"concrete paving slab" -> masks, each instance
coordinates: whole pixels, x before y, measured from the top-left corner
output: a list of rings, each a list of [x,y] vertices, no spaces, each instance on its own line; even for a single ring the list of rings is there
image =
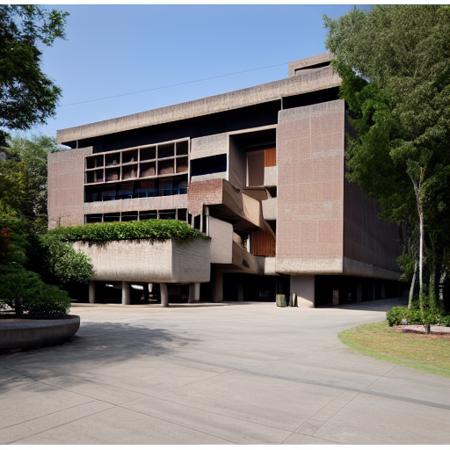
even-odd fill
[[[336,336],[339,331],[360,324],[384,319],[389,303],[369,302],[362,305],[332,309],[303,310],[299,308],[277,308],[272,304],[239,304],[197,308],[132,308],[116,306],[75,307],[82,320],[78,338],[64,345],[0,356],[0,429],[4,442],[77,444],[86,443],[124,444],[278,443],[450,443],[448,424],[450,420],[450,380],[357,354],[343,345]]]
[[[90,402],[79,405],[32,419],[1,429],[0,434],[0,444],[9,444],[24,439],[31,438],[35,435],[50,430],[59,426],[73,421],[83,417],[88,417],[96,413],[112,407],[109,403],[91,401]]]
[[[341,443],[354,444],[448,444],[450,440],[450,410],[437,408],[423,405],[377,397],[372,395],[360,394],[319,429],[315,432],[314,436],[319,438],[335,440]]]
[[[116,407],[82,418],[16,442],[20,444],[102,444],[224,444],[229,442],[207,433],[197,431],[141,413],[136,412],[120,407]]]
[[[0,430],[6,427],[13,425],[48,414],[63,410],[67,408],[85,403],[89,400],[80,395],[65,391],[61,389],[55,389],[49,390],[49,386],[43,383],[33,381],[28,383],[12,384],[8,386],[8,389],[0,393]]]
[[[192,429],[206,432],[237,444],[254,444],[264,442],[270,444],[276,444],[281,442],[290,434],[287,430],[282,430],[239,418],[232,417],[228,415],[215,413],[209,409],[203,409],[187,405],[178,401],[169,401],[151,397],[128,403],[124,406],[132,410],[146,413],[164,420],[182,425]]]

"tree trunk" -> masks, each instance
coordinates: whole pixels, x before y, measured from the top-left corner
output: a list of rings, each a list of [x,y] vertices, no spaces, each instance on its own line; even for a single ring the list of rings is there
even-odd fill
[[[414,294],[416,282],[417,272],[418,265],[417,258],[415,258],[414,271],[409,291],[408,304],[408,309],[411,309],[413,304]]]

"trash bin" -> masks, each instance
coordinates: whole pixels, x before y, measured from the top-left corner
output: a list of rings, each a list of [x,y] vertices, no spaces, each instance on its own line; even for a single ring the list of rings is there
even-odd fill
[[[286,301],[286,296],[283,294],[277,294],[276,297],[276,303],[277,307],[285,307],[287,306]]]

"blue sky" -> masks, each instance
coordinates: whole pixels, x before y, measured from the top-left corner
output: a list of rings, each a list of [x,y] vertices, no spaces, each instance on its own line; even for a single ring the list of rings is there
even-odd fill
[[[326,33],[322,19],[323,14],[335,18],[346,13],[352,5],[281,5],[273,6],[255,5],[193,6],[165,5],[119,6],[101,5],[69,6],[58,7],[69,12],[66,30],[66,40],[56,42],[54,46],[43,51],[43,70],[64,90],[55,116],[43,126],[35,126],[30,133],[55,135],[57,129],[93,122],[246,87],[286,77],[288,61],[323,52]],[[280,64],[279,66],[180,86],[150,91],[153,88]],[[124,94],[147,89],[142,93],[94,101],[90,100]]]

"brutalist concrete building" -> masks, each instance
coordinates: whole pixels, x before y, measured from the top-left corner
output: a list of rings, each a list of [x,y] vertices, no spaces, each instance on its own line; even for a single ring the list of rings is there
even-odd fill
[[[58,131],[57,142],[70,146],[69,150],[49,155],[49,227],[87,223],[171,218],[186,221],[212,238],[186,250],[156,248],[137,242],[122,242],[118,248],[92,255],[96,275],[90,286],[90,301],[107,301],[115,288],[125,303],[142,301],[142,295],[128,294],[150,285],[150,297],[154,301],[167,295],[171,301],[242,301],[275,300],[276,293],[297,294],[300,306],[314,306],[350,302],[396,295],[399,273],[395,258],[399,253],[398,232],[395,227],[380,220],[374,203],[345,178],[345,144],[349,129],[345,102],[338,97],[340,79],[330,66],[330,54],[324,54],[289,63],[289,76],[284,79],[236,91],[122,117]]]

